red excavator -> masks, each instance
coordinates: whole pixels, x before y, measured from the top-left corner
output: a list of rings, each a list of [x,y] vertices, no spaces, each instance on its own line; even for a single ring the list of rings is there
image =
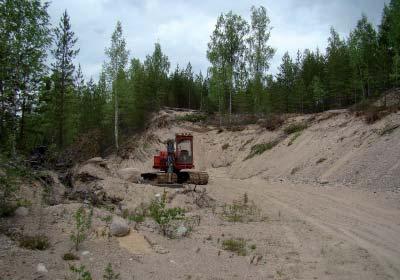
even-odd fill
[[[208,184],[208,174],[204,172],[189,170],[194,168],[193,159],[193,135],[185,133],[184,134],[175,134],[175,140],[171,139],[167,141],[167,150],[160,151],[159,155],[154,156],[153,168],[159,170],[158,172],[142,173],[141,176],[145,182],[161,186],[179,186],[185,183],[187,184],[204,185]]]

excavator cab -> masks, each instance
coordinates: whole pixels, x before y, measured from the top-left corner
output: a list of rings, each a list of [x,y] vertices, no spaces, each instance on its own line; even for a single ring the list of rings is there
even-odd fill
[[[178,170],[186,169],[190,169],[194,168],[193,161],[193,136],[189,134],[177,134],[175,140],[176,144],[175,161],[175,169]]]
[[[145,182],[161,186],[180,186],[184,183],[188,184],[205,185],[208,183],[208,175],[206,172],[196,171],[190,171],[194,168],[193,159],[193,135],[186,133],[175,135],[175,143],[171,143],[171,140],[167,141],[167,151],[160,151],[158,155],[154,156],[153,168],[159,170],[158,172],[142,173],[141,176]],[[173,168],[171,169],[171,161],[173,164]],[[171,170],[173,171],[171,175]]]

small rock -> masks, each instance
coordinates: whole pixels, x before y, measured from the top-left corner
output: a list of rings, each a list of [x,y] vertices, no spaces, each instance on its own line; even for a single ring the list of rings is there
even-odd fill
[[[84,251],[80,254],[83,256],[89,255],[91,253],[88,251]]]
[[[93,158],[92,158],[86,161],[86,163],[96,163],[94,164],[99,163],[103,163],[104,161],[104,159],[100,157],[95,157]]]
[[[329,183],[329,181],[327,180],[322,180],[321,179],[320,184],[325,185]]]
[[[176,237],[183,237],[187,234],[188,230],[184,225],[180,225],[176,230]]]
[[[42,273],[48,273],[48,271],[44,264],[43,263],[39,263],[37,266],[37,272]]]
[[[126,221],[120,217],[116,216],[114,216],[110,225],[110,233],[115,236],[120,237],[126,236],[130,231],[130,229]]]
[[[169,253],[169,250],[168,250],[157,244],[156,243],[153,247],[154,251],[159,254],[165,254]]]
[[[29,212],[28,208],[21,206],[22,207],[18,207],[15,211],[15,215],[20,217],[24,217],[28,215],[29,213]]]
[[[137,169],[133,168],[125,168],[117,171],[118,174],[120,178],[130,182],[137,183],[141,177],[141,174]]]

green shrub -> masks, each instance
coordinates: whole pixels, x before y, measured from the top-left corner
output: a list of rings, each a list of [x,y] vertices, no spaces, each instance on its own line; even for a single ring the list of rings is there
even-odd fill
[[[285,126],[284,132],[288,135],[298,132],[300,132],[308,127],[308,125],[307,124],[303,122],[298,122],[300,123],[295,123],[289,124],[286,128]]]
[[[250,153],[244,160],[247,160],[252,158],[257,155],[259,155],[265,152],[266,151],[271,149],[276,146],[279,142],[278,140],[275,140],[270,142],[253,145],[251,148]]]
[[[240,239],[231,239],[223,240],[222,244],[222,248],[225,250],[226,250],[237,253],[240,256],[245,256],[247,255],[246,242],[244,239],[238,238]]]
[[[92,280],[92,277],[90,272],[85,269],[87,268],[83,265],[79,266],[81,267],[76,267],[72,265],[70,266],[70,270],[74,275],[76,280]]]
[[[107,267],[105,268],[103,276],[103,280],[116,280],[120,279],[120,274],[113,271],[111,263],[108,263]]]
[[[207,116],[203,114],[188,114],[180,116],[179,116],[175,119],[178,121],[185,121],[195,123],[205,121],[207,118]]]
[[[73,241],[74,245],[76,251],[80,250],[79,249],[80,244],[86,239],[87,235],[87,231],[90,229],[92,220],[93,210],[92,208],[88,214],[82,205],[82,207],[78,208],[74,215],[75,223],[75,229],[73,233],[71,234],[70,239]]]
[[[47,237],[43,235],[36,235],[34,236],[24,236],[20,238],[19,242],[19,246],[27,249],[36,250],[40,250],[42,251],[47,249],[51,246]]]
[[[150,215],[159,226],[163,235],[166,235],[171,222],[175,220],[180,220],[184,218],[184,211],[183,209],[178,207],[172,208],[167,208],[166,205],[166,195],[165,191],[160,200],[153,200],[149,208],[150,214]]]

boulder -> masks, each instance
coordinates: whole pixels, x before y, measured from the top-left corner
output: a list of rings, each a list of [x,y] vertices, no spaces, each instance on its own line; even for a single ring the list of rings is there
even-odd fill
[[[117,171],[118,176],[122,179],[127,181],[135,183],[139,182],[139,181],[141,177],[141,172],[134,168],[125,168]]]
[[[47,273],[48,271],[46,267],[43,263],[39,263],[37,266],[37,272],[42,273]]]
[[[123,218],[116,216],[114,216],[111,222],[110,227],[110,232],[113,236],[122,237],[127,235],[130,231],[130,229],[127,223]]]
[[[28,215],[29,213],[29,209],[25,207],[21,207],[23,206],[19,207],[14,211],[16,212],[14,212],[16,216],[20,217],[24,217]]]

